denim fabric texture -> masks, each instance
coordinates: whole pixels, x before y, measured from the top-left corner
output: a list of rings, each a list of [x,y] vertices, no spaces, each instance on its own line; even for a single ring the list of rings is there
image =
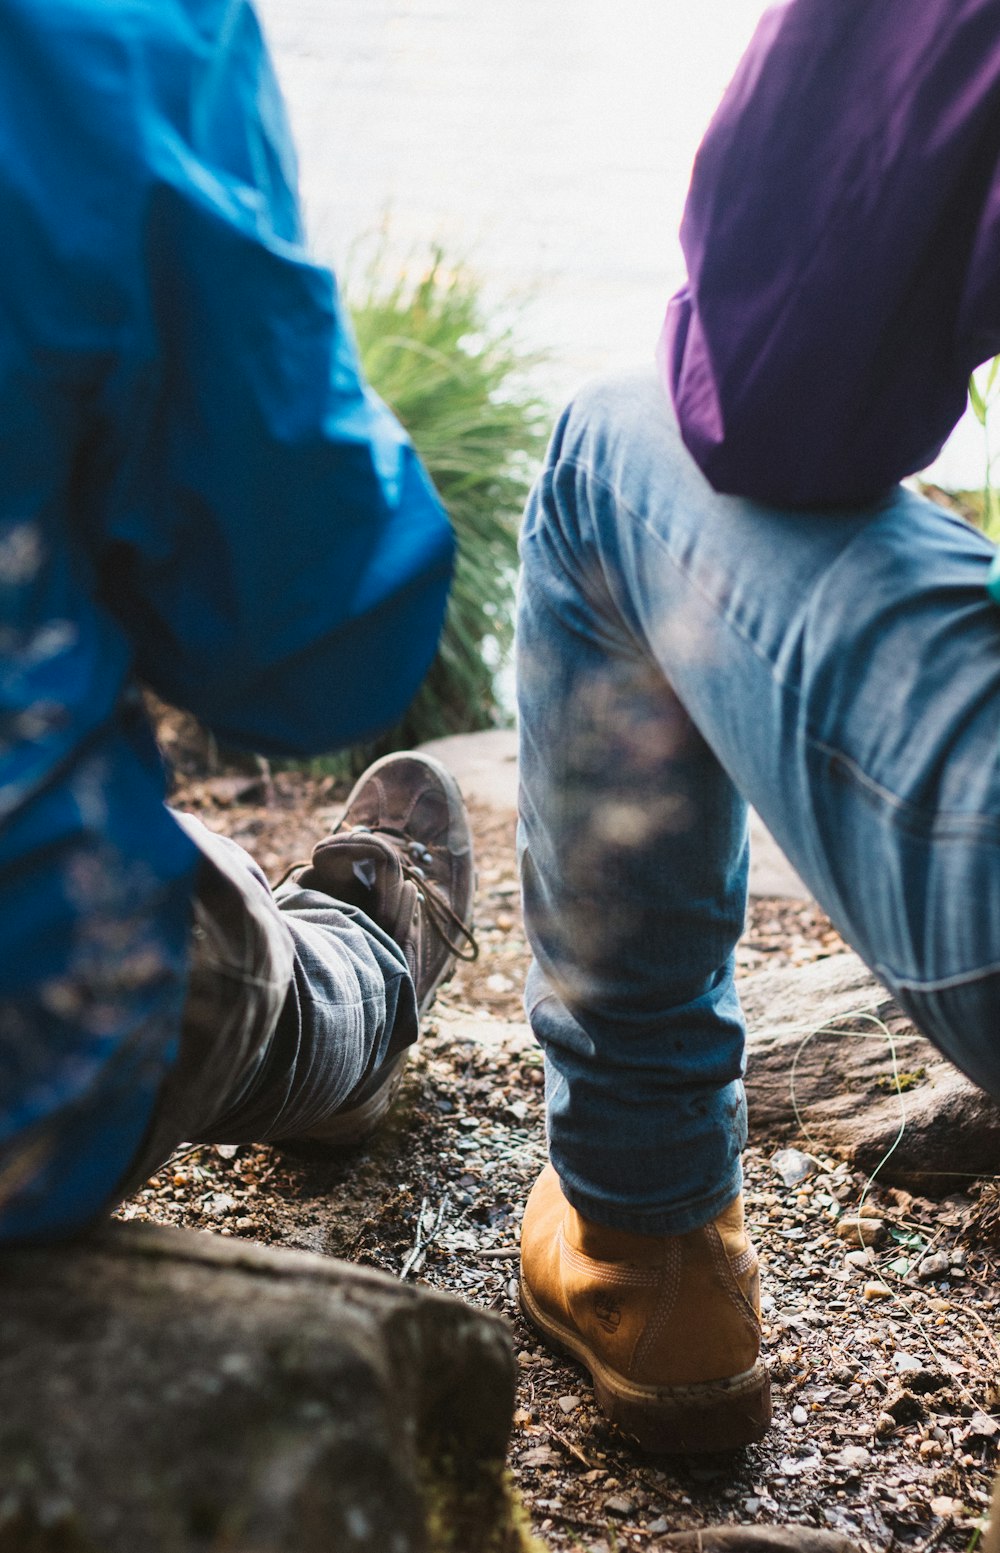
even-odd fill
[[[589,385],[562,416],[525,519],[518,633],[522,800],[519,836],[527,927],[534,958],[525,1002],[545,1053],[550,1153],[570,1202],[594,1221],[642,1232],[676,1235],[707,1222],[739,1191],[746,1120],[742,1083],[744,1028],[734,981],[733,949],[744,922],[748,858],[745,804],[753,804],[833,922],[931,1040],[980,1086],[1000,1097],[1000,612],[984,592],[993,546],[961,520],[900,487],[874,507],[803,514],[714,493],[681,443],[665,392],[651,371]]]

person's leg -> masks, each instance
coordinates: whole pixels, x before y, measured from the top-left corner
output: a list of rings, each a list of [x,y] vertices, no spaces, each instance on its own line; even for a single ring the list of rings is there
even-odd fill
[[[676,1233],[703,1222],[739,1187],[741,1019],[732,984],[732,947],[742,927],[745,885],[744,799],[752,802],[839,929],[938,1046],[982,1087],[1000,1093],[1000,614],[983,590],[993,546],[959,519],[901,489],[870,512],[784,513],[713,494],[681,444],[668,403],[652,373],[594,384],[563,417],[525,521],[519,635],[523,865],[526,913],[535,962],[527,992],[532,1021],[547,1054],[552,1155],[571,1200],[592,1218],[637,1231]]]
[[[149,1135],[120,1195],[158,1166],[181,1141],[250,1142],[316,1140],[344,1144],[358,1141],[378,1123],[391,1098],[401,1058],[418,1036],[418,1020],[454,963],[460,929],[452,922],[450,938],[435,920],[447,909],[467,931],[471,920],[473,869],[467,818],[456,783],[442,767],[422,756],[400,755],[378,763],[357,783],[338,833],[317,845],[311,864],[273,893],[260,869],[241,848],[187,816],[181,817],[205,855],[196,901],[189,986],[178,1060],[165,1084]],[[418,847],[422,868],[413,864],[413,849]]]
[[[655,377],[644,374],[591,386],[562,418],[525,520],[519,635],[523,876],[527,927],[535,959],[526,996],[533,1027],[545,1050],[551,1159],[558,1175],[530,1210],[525,1226],[557,1213],[554,1192],[572,1204],[561,1234],[596,1225],[624,1234],[682,1238],[713,1222],[739,1189],[739,1153],[744,1137],[741,1018],[732,980],[732,949],[743,920],[746,856],[743,800],[752,801],[837,925],[932,1038],[981,1084],[999,1093],[1000,829],[1000,617],[982,591],[992,548],[963,523],[901,490],[867,513],[782,513],[714,495],[687,454]]]

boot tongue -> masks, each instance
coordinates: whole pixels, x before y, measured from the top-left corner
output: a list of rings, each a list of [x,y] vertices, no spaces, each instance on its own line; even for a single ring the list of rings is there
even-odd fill
[[[402,912],[409,919],[415,890],[404,881],[399,858],[391,843],[376,833],[357,832],[338,836],[320,844],[314,851],[311,868],[299,878],[305,887],[322,889],[336,900],[360,908],[393,937]]]

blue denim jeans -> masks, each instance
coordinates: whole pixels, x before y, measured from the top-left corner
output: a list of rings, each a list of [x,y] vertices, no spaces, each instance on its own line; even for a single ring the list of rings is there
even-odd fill
[[[595,383],[563,415],[526,515],[518,631],[522,803],[520,837],[526,919],[534,960],[527,988],[528,1015],[545,1054],[550,1154],[571,1202],[592,1220],[645,1233],[681,1233],[710,1220],[739,1190],[746,1121],[742,1081],[744,1029],[734,978],[733,948],[744,922],[748,855],[745,804],[752,803],[838,928],[923,1031],[978,1084],[1000,1097],[1000,612],[983,591],[993,547],[959,519],[900,488],[866,511],[783,512],[713,493],[682,445],[666,398],[652,372]]]

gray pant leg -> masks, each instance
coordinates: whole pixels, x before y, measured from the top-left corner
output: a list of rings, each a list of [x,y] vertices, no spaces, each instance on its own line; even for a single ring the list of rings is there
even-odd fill
[[[118,1196],[125,1196],[152,1173],[182,1141],[257,1142],[303,1138],[364,1092],[367,1079],[417,1038],[416,998],[402,949],[357,908],[290,884],[273,894],[262,872],[244,850],[185,814],[179,817],[204,854],[195,902],[190,976],[178,1058],[166,1080],[145,1143]]]

